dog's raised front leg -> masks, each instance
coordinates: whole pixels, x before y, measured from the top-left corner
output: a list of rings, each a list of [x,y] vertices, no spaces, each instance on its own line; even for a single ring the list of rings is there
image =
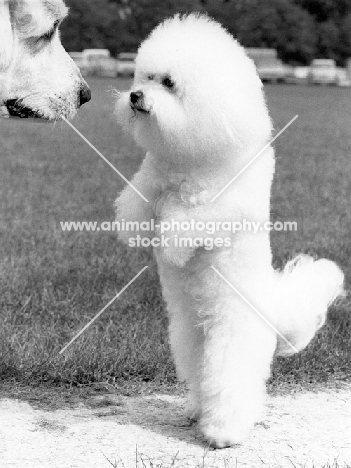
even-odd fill
[[[153,207],[155,199],[155,190],[154,182],[156,177],[152,171],[148,157],[146,157],[138,173],[132,178],[131,185],[127,185],[118,197],[115,203],[116,211],[116,220],[122,227],[122,221],[125,228],[119,230],[119,238],[127,244],[130,238],[138,236],[151,238],[155,235],[152,229],[148,230],[147,225],[151,226],[151,222],[154,217]],[[147,201],[142,198],[145,197]],[[136,188],[140,193],[135,190]]]

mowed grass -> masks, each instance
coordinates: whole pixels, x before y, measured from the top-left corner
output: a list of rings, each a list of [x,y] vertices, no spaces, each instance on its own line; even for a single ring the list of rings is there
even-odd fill
[[[0,121],[1,140],[0,201],[1,236],[0,253],[0,380],[23,385],[79,385],[100,382],[133,383],[134,389],[140,385],[172,385],[176,379],[167,339],[167,318],[154,261],[150,251],[129,249],[120,243],[114,232],[62,232],[59,221],[112,221],[114,217],[113,202],[125,183],[64,123],[53,125]],[[351,277],[351,126],[351,89],[273,86],[267,88],[267,98],[276,129],[280,129],[297,113],[300,118],[277,141],[277,171],[273,189],[272,220],[298,220],[298,232],[272,233],[275,267],[281,267],[294,253],[303,252],[335,260],[346,272],[348,289]],[[327,324],[304,352],[288,359],[276,359],[273,368],[272,386],[288,383],[340,381],[350,378],[351,345],[350,299],[346,299],[331,310]],[[111,88],[127,88],[128,81],[90,80],[94,100],[83,108],[73,124],[128,178],[136,171],[144,154],[124,137],[115,123]],[[146,265],[150,267],[62,356],[59,350]]]

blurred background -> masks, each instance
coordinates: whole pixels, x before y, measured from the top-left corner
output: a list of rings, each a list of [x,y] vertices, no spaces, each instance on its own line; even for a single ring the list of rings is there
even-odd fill
[[[351,86],[351,0],[151,0],[67,0],[71,13],[61,28],[63,44],[86,76],[103,76],[112,77],[133,75],[135,54],[140,43],[161,20],[178,12],[203,11],[219,21],[247,48],[248,53],[256,63],[261,79],[268,82],[283,82],[297,84],[331,84],[341,86]]]

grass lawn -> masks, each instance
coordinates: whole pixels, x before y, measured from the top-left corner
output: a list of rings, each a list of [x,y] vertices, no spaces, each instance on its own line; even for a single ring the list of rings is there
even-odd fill
[[[142,385],[173,385],[176,379],[167,341],[167,320],[152,252],[125,248],[112,232],[61,232],[60,221],[113,221],[113,202],[125,183],[64,123],[54,125],[0,121],[0,193],[0,225],[1,233],[0,256],[0,380],[18,385],[77,385],[101,382],[132,383],[135,389]],[[272,238],[275,265],[280,268],[294,253],[305,252],[335,260],[345,271],[349,289],[351,277],[351,126],[351,89],[267,86],[268,103],[278,131],[297,113],[300,118],[276,142],[277,168],[272,201],[272,220],[298,220],[298,232],[273,233]],[[304,352],[288,359],[277,359],[273,367],[272,387],[293,383],[340,381],[350,379],[351,345],[350,298],[331,310],[327,324]],[[131,177],[141,162],[142,152],[125,139],[114,122],[112,88],[128,87],[128,81],[90,80],[94,100],[84,107],[73,123],[127,178]],[[150,268],[61,356],[58,352],[145,264]]]

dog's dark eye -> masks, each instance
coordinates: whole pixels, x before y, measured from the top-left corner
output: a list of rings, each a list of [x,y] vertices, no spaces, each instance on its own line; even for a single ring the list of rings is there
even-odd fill
[[[44,40],[48,42],[52,39],[54,35],[57,30],[59,25],[59,21],[56,21],[54,24],[52,29],[40,37],[40,39]]]
[[[164,77],[162,81],[162,85],[169,89],[173,89],[175,85],[175,84],[170,77]]]

